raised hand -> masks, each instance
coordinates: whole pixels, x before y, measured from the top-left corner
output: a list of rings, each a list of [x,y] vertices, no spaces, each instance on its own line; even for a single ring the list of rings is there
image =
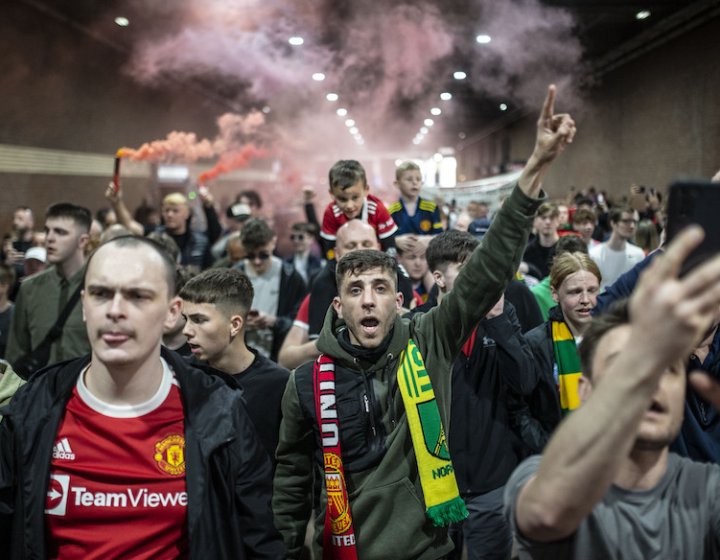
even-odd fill
[[[542,178],[550,163],[572,142],[576,132],[575,122],[568,113],[554,114],[554,108],[556,89],[555,85],[550,85],[540,116],[537,123],[536,140],[534,149],[518,181],[519,186],[529,197],[539,197]]]
[[[667,248],[664,254],[655,258],[652,263],[641,275],[637,286],[630,300],[630,315],[633,328],[633,343],[647,349],[648,357],[660,364],[671,363],[680,356],[688,356],[698,345],[717,315],[717,310],[720,303],[720,255],[710,259],[681,278],[680,271],[684,261],[694,248],[700,244],[704,235],[701,228],[692,226],[680,233]]]
[[[572,143],[576,130],[575,123],[568,113],[554,114],[554,107],[556,92],[556,85],[550,85],[537,125],[537,131],[535,149],[533,155],[540,164],[552,161],[557,155],[563,151],[568,144]]]
[[[315,197],[315,188],[310,185],[306,185],[302,187],[303,201],[306,203],[312,202]]]
[[[214,197],[208,188],[203,185],[199,185],[198,190],[198,194],[201,200],[203,205],[208,206],[212,206],[214,203]]]
[[[105,197],[111,204],[115,205],[120,201],[122,197],[121,190],[118,185],[117,191],[113,182],[111,181],[106,189],[105,193]]]

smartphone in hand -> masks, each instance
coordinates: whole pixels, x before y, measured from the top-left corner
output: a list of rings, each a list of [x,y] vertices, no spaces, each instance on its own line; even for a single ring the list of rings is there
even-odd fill
[[[685,273],[714,255],[720,253],[720,220],[718,216],[720,209],[720,183],[687,181],[679,181],[670,185],[668,203],[668,218],[666,236],[669,243],[681,230],[691,224],[699,224],[705,231],[705,237],[702,243],[685,261],[681,274]]]

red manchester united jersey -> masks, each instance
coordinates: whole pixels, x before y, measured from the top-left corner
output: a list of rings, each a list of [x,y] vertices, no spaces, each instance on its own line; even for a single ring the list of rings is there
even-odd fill
[[[383,202],[372,194],[368,194],[363,206],[360,218],[364,222],[372,226],[375,230],[379,239],[383,240],[391,236],[397,232],[397,225],[389,213]],[[331,202],[327,207],[324,214],[320,235],[324,238],[330,241],[335,241],[337,230],[349,220],[335,202]]]
[[[168,365],[163,361],[164,370],[160,388],[149,401],[135,406],[118,406],[101,402],[88,391],[81,375],[68,403],[64,419],[60,425],[53,450],[45,512],[48,552],[51,558],[83,559],[102,558],[163,559],[186,557],[187,551],[184,417],[179,388]]]

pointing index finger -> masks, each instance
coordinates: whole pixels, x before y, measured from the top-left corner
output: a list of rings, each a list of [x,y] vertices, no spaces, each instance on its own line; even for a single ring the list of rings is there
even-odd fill
[[[553,119],[554,109],[554,103],[556,92],[556,88],[554,84],[551,84],[548,88],[547,94],[542,111],[541,116],[541,120],[546,121]]]

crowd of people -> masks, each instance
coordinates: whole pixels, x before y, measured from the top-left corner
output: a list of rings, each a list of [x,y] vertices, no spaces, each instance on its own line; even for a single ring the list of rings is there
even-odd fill
[[[315,188],[302,189],[305,220],[289,226],[289,254],[278,253],[279,240],[257,191],[245,190],[222,212],[209,191],[199,191],[204,227],[194,224],[192,204],[182,191],[166,195],[159,210],[143,206],[131,213],[119,188],[107,187],[108,207],[94,214],[74,201],[52,204],[38,228],[28,207],[18,207],[3,245],[0,286],[0,539],[9,558],[287,558],[343,559],[674,558],[720,558],[720,311],[720,256],[681,276],[682,262],[703,237],[700,228],[690,228],[663,246],[664,209],[661,193],[635,185],[616,203],[593,188],[551,202],[541,187],[544,174],[573,140],[577,128],[570,115],[555,112],[555,87],[550,87],[538,121],[534,150],[509,196],[496,209],[477,199],[461,210],[422,197],[422,170],[411,161],[396,167],[397,201],[387,204],[373,195],[360,162],[340,159],[328,172],[329,205],[317,214]]]

